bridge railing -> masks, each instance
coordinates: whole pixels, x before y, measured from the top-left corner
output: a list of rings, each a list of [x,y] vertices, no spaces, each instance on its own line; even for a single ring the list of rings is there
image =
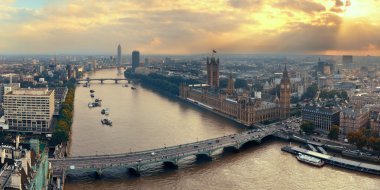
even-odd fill
[[[136,155],[141,154],[154,152],[158,152],[161,150],[171,150],[186,146],[188,146],[200,144],[207,142],[213,141],[224,138],[228,136],[233,136],[238,134],[230,134],[232,135],[227,135],[222,137],[218,137],[210,139],[203,140],[195,142],[178,145],[173,146],[169,146],[165,148],[159,148],[147,150],[137,151],[128,153],[110,154],[91,155],[85,156],[79,156],[69,157],[69,159],[83,159],[90,158],[109,157],[118,157],[130,155]],[[60,158],[62,159],[53,159],[54,161],[65,160],[65,158]]]
[[[89,79],[80,79],[76,81],[85,81],[100,80],[130,80],[126,78],[91,78]]]
[[[144,159],[140,162],[135,161],[127,163],[122,164],[125,165],[129,165],[144,164],[142,165],[148,164],[154,162],[165,160],[171,160],[180,157],[185,157],[190,155],[194,155],[206,151],[214,150],[220,148],[232,145],[234,145],[237,143],[230,141],[225,142],[227,143],[222,144],[218,144],[210,146],[204,147],[198,148],[200,149],[195,149],[187,150],[183,152],[170,152],[164,155],[165,157],[162,157],[163,155],[157,155],[154,157],[149,156],[148,159]],[[104,165],[102,162],[97,162],[91,161],[83,162],[79,165],[75,164],[76,161],[71,159],[69,160],[74,162],[74,163],[71,163],[77,166],[77,168],[88,168],[99,167],[103,167]],[[63,166],[58,166],[57,168],[53,166],[54,170],[59,171],[67,169],[71,168],[69,167],[71,166],[67,166],[61,167]],[[110,164],[111,163],[107,161],[106,165]],[[121,162],[125,162],[121,157]],[[106,159],[110,159],[109,157],[105,157]],[[92,158],[90,157],[86,157],[90,159]],[[98,157],[94,157],[98,159],[100,158]],[[88,167],[88,165],[92,166]],[[59,160],[54,160],[57,161]]]
[[[158,148],[147,150],[137,151],[128,153],[110,154],[91,155],[85,156],[76,156],[67,158],[72,160],[77,159],[83,159],[98,158],[102,157],[109,158],[120,157],[127,156],[131,156],[136,155],[149,153],[154,152],[158,152],[164,150],[171,150],[183,147],[197,145],[222,139],[228,137],[239,135],[241,135],[248,132],[253,130],[249,130],[241,133],[237,133],[214,138],[210,139],[203,140],[190,143],[183,144],[179,145],[171,146],[163,148]],[[65,160],[66,158],[63,158],[59,159],[53,159],[50,161],[54,161]],[[266,136],[266,132],[264,131],[260,133],[262,133]]]
[[[113,157],[115,155],[111,155],[108,157],[78,157],[81,158],[86,158],[84,159],[63,159],[66,164],[61,165],[59,164],[57,165],[53,164],[54,171],[65,171],[70,169],[71,165],[75,165],[77,169],[87,169],[102,168],[106,168],[114,166],[129,166],[133,167],[137,165],[147,165],[153,163],[169,161],[171,162],[178,159],[192,155],[207,153],[205,154],[211,154],[210,151],[214,151],[217,149],[224,148],[230,146],[234,146],[238,144],[246,143],[247,141],[254,140],[258,138],[260,139],[271,133],[271,134],[275,131],[264,131],[253,134],[243,134],[249,131],[245,131],[244,133],[239,133],[240,137],[238,136],[234,138],[229,138],[229,136],[233,136],[237,134],[230,135],[201,141],[194,143],[189,143],[185,145],[188,145],[208,142],[216,139],[220,139],[224,138],[224,140],[221,140],[221,144],[217,143],[212,145],[207,143],[202,145],[198,148],[190,149],[186,148],[175,152],[170,152],[171,148],[172,149],[180,146],[173,146],[168,149],[154,149],[157,150],[164,150],[169,152],[163,152],[163,154],[158,154],[152,157],[149,153],[149,155],[140,155],[144,157],[139,157],[131,159],[125,159],[123,156],[129,155],[127,154],[117,154],[123,157]],[[148,150],[146,151],[141,151],[133,153],[134,154],[149,152],[154,150]],[[136,160],[140,158],[141,161]],[[261,134],[258,137],[257,134]],[[184,144],[182,147],[186,147]],[[93,158],[97,161],[91,159]]]
[[[210,145],[207,143],[208,146],[188,150],[188,149],[178,152],[169,152],[163,155],[157,155],[154,157],[145,157],[141,162],[133,161],[129,161],[122,159],[115,163],[107,161],[106,163],[100,162],[88,161],[79,165],[75,164],[75,160],[69,159],[74,162],[72,164],[76,165],[78,169],[95,168],[106,168],[110,166],[124,165],[125,166],[141,165],[145,165],[158,162],[162,162],[166,160],[169,161],[173,161],[173,159],[177,159],[183,157],[189,156],[190,155],[201,154],[205,152],[211,151],[229,146],[233,146],[237,143],[245,143],[248,139],[252,140],[253,135],[249,135],[250,138],[239,139],[239,137],[233,139],[228,137],[236,134],[226,136],[205,140],[197,143],[202,143],[210,141],[217,139],[226,138],[229,140],[225,141],[220,141],[224,144],[216,144]],[[58,166],[57,168],[53,166],[55,169],[53,170],[61,171],[70,169],[70,166]],[[260,132],[261,135],[267,135],[266,131],[265,133]],[[147,151],[139,151],[142,152],[149,152],[153,150]],[[193,144],[197,144],[195,143],[189,143],[186,145]],[[244,133],[239,133],[243,137]],[[162,150],[171,150],[169,149],[159,149]],[[123,156],[126,154],[120,154]],[[108,156],[106,159],[110,159]],[[180,147],[178,146],[172,146],[175,147]]]

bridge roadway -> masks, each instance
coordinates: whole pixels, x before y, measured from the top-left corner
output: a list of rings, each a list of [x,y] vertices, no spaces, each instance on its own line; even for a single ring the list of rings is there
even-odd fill
[[[85,156],[69,157],[61,159],[50,159],[53,170],[53,175],[58,175],[58,176],[77,171],[97,171],[100,176],[102,170],[108,168],[127,168],[134,171],[137,175],[142,167],[148,167],[151,165],[162,163],[166,165],[177,167],[179,159],[191,156],[203,156],[212,160],[212,156],[215,151],[229,147],[239,150],[245,143],[254,141],[260,143],[263,138],[275,134],[278,130],[278,125],[271,125],[258,130],[259,129],[253,129],[245,131],[241,133],[195,142],[191,143],[168,147],[137,152],[126,153],[122,154]]]
[[[88,82],[88,83],[92,81],[100,81],[102,83],[105,81],[115,81],[113,82],[118,83],[120,81],[127,81],[130,79],[124,78],[87,78],[85,79],[81,79],[77,80],[77,83],[84,82]]]

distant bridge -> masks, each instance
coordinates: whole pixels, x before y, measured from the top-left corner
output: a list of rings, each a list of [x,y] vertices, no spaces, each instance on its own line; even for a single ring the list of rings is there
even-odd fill
[[[80,79],[76,81],[79,83],[85,82],[90,83],[92,81],[101,81],[99,82],[103,84],[104,81],[115,81],[113,82],[118,83],[120,81],[129,81],[129,79],[125,78],[87,78],[85,79]]]
[[[139,175],[142,168],[148,168],[154,165],[161,164],[165,167],[171,167],[178,168],[178,161],[186,157],[195,156],[198,158],[206,158],[212,160],[212,156],[216,151],[225,149],[226,148],[230,148],[238,150],[245,144],[251,142],[261,143],[261,140],[278,132],[275,124],[259,130],[255,129],[236,134],[185,144],[144,151],[127,153],[123,154],[103,155],[83,156],[71,157],[60,159],[54,159],[48,160],[51,162],[53,170],[53,175],[63,177],[70,173],[74,173],[77,171],[91,171],[96,172],[100,177],[102,174],[102,170],[109,168],[124,168],[133,173]]]

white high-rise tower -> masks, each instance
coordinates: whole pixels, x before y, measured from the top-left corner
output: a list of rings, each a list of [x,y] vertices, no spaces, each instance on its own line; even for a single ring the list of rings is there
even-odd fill
[[[117,48],[117,58],[116,63],[117,65],[121,65],[122,63],[121,49],[121,45],[119,44]]]

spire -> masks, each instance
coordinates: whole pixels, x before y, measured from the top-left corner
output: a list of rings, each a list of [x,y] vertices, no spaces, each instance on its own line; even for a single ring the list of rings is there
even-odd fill
[[[275,100],[274,98],[274,103],[279,104],[279,98],[276,90]]]

